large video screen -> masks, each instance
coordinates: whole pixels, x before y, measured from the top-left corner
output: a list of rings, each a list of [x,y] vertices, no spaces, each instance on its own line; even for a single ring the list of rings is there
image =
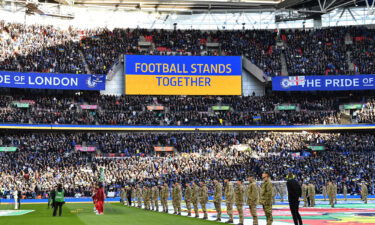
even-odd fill
[[[124,60],[125,72],[125,94],[132,95],[242,95],[242,83],[241,79],[242,75],[241,56],[168,56],[134,55],[126,55]]]

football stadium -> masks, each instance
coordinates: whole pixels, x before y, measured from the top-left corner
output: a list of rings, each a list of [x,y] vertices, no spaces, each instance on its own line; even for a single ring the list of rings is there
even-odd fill
[[[0,0],[0,225],[194,225],[217,224],[258,225],[375,225],[375,0],[367,0],[76,0]]]

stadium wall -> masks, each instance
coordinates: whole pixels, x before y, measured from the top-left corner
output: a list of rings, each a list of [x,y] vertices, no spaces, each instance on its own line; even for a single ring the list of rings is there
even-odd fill
[[[254,92],[256,96],[263,96],[265,93],[265,86],[256,78],[245,70],[243,68],[242,73],[242,86],[243,96],[251,96],[253,93]]]
[[[110,95],[116,95],[118,96],[124,94],[124,89],[125,89],[124,85],[125,81],[124,70],[124,64],[122,63],[118,63],[113,69],[114,76],[113,76],[111,80],[107,80],[106,83],[106,89],[103,91],[101,91],[101,94]]]

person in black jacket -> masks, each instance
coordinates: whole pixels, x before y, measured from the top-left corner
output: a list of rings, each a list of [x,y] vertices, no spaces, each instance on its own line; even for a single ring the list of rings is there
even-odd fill
[[[299,198],[301,197],[302,191],[300,184],[294,179],[294,175],[291,173],[290,172],[287,176],[287,185],[289,204],[290,208],[293,219],[295,225],[302,225],[302,219],[299,213]]]
[[[17,196],[18,194],[17,198],[18,197],[17,201],[18,207],[16,208],[20,209],[21,207],[22,192],[20,191],[18,191]]]
[[[132,186],[129,186],[127,189],[127,194],[128,206],[131,206],[131,202],[132,202],[131,198],[132,194],[132,188],[133,190]]]

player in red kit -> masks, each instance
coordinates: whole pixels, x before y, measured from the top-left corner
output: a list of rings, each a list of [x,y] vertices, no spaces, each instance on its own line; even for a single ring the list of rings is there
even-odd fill
[[[96,192],[94,196],[95,206],[99,215],[103,214],[104,210],[104,203],[105,195],[103,185],[102,183],[99,183],[99,187],[96,190]]]

